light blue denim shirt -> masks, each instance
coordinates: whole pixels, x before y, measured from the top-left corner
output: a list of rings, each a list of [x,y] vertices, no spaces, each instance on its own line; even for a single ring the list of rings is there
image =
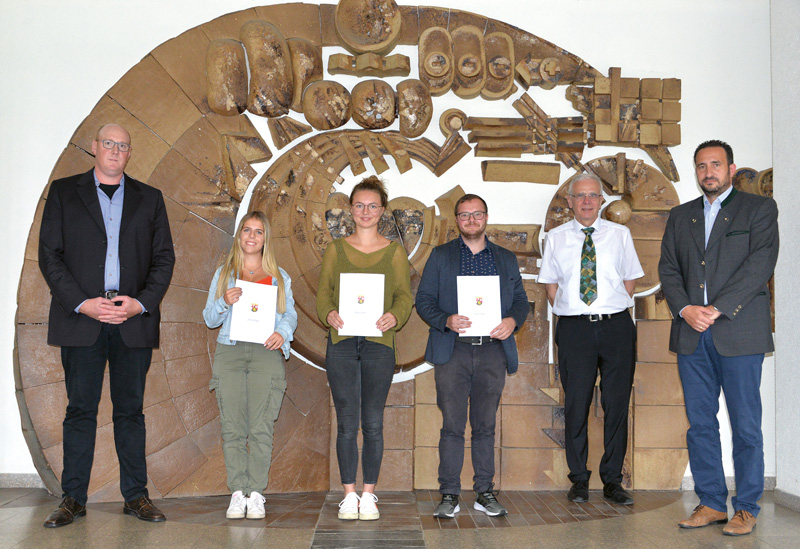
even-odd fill
[[[207,301],[203,314],[206,325],[212,329],[221,326],[217,339],[217,344],[230,345],[235,345],[236,341],[230,339],[231,308],[224,300],[224,296],[215,299],[217,284],[221,270],[220,266],[216,271],[210,285]],[[297,326],[297,314],[295,310],[290,277],[283,269],[279,267],[280,273],[284,280],[286,303],[285,313],[276,313],[275,331],[283,337],[284,342],[280,349],[287,361],[290,353],[290,344],[293,339],[293,334]],[[227,289],[234,286],[235,278],[231,277],[228,282]],[[277,285],[277,280],[273,279],[273,285]],[[266,339],[271,334],[267,334]]]

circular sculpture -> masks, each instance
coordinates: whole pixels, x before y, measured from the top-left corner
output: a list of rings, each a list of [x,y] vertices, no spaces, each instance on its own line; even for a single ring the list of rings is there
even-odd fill
[[[381,54],[386,53],[392,49],[399,38],[401,28],[402,16],[397,4],[392,0],[340,0],[337,5],[335,17],[335,25],[337,33],[347,49],[355,53],[374,53]]]
[[[605,209],[603,214],[606,219],[625,226],[630,220],[632,215],[632,211],[629,203],[623,199],[624,200],[617,200],[608,205]]]
[[[394,91],[390,85],[382,80],[373,79],[359,82],[353,89],[351,94],[352,114],[353,120],[360,126],[367,129],[382,129],[388,127],[394,122],[396,105]]]
[[[427,87],[421,81],[414,79],[410,79],[400,82],[397,86],[397,100],[400,131],[403,136],[409,138],[416,138],[423,134],[431,122],[433,114],[433,102]]]
[[[478,30],[501,27],[505,32],[491,42],[494,53],[486,58],[473,24],[476,16],[453,10],[424,7],[428,28],[423,28],[422,8],[399,11],[393,1],[342,0],[336,8],[335,24],[341,43],[325,25],[333,19],[330,8],[307,4],[274,4],[258,15],[281,14],[274,24],[259,20],[243,27],[253,10],[227,14],[164,43],[127,72],[78,127],[53,170],[50,180],[91,168],[93,161],[88,152],[97,127],[112,120],[128,127],[138,152],[129,168],[131,175],[163,191],[176,247],[176,270],[162,306],[161,348],[155,351],[145,399],[150,491],[155,498],[225,493],[217,410],[208,386],[216,334],[203,326],[201,313],[216,262],[230,245],[240,198],[252,185],[251,207],[269,214],[282,264],[292,277],[299,323],[292,349],[316,364],[323,364],[326,331],[315,315],[314,298],[322,255],[331,238],[328,211],[342,207],[344,198],[331,195],[346,168],[364,171],[363,160],[369,158],[375,168],[385,156],[393,158],[402,174],[415,161],[439,176],[471,150],[459,134],[468,119],[463,111],[449,110],[440,118],[440,127],[449,139],[441,146],[428,139],[419,139],[433,116],[432,98],[451,90],[457,72],[460,97],[505,98],[513,85],[514,50],[541,61],[541,87],[587,82],[602,76],[585,61],[535,36],[495,20],[483,18]],[[63,374],[57,350],[46,346],[47,288],[38,270],[35,253],[38,231],[32,230],[20,284],[15,355],[15,375],[25,436],[40,474],[51,491],[58,492],[61,424],[65,402]],[[396,87],[401,131],[336,130],[351,117],[351,95],[340,83],[322,81],[320,47],[344,45],[354,52],[384,53],[398,41],[401,21],[406,15],[419,29],[419,81],[407,80]],[[206,41],[198,48],[198,35],[211,40],[243,41],[250,62],[251,112],[276,118],[299,106],[319,134],[298,142],[273,161],[259,182],[250,164],[271,158],[271,153],[248,118],[234,114],[241,108],[241,99],[209,101],[213,82],[206,82]],[[286,395],[305,423],[290,435],[295,442],[301,431],[307,437],[281,454],[277,448],[272,470],[303,468],[303,475],[274,475],[269,491],[316,491],[327,477],[329,444],[327,433],[330,408],[323,374],[313,379],[294,358],[287,367],[295,376]],[[381,222],[388,233],[402,234],[412,264],[412,287],[416,286],[433,247],[444,242],[453,231],[452,204],[458,194],[450,192],[437,199],[441,214],[410,198],[395,199]],[[668,181],[647,177],[648,167],[631,170],[644,176],[631,178],[631,233],[650,240],[674,191]],[[110,408],[101,404],[95,464],[90,491],[91,501],[119,499],[115,461]],[[398,367],[407,371],[422,363],[428,327],[415,313],[397,337]],[[529,341],[547,339],[540,317],[517,336],[528,341],[524,362],[546,373],[550,367]],[[284,131],[289,142],[303,132],[300,123],[290,118],[271,120],[270,131]],[[480,61],[481,70],[472,76],[466,61],[456,71],[451,30],[459,40],[459,61],[467,54]],[[557,408],[559,388],[549,386],[545,402]],[[488,76],[501,81],[488,94]],[[310,60],[308,73],[292,73]],[[594,161],[588,163],[596,173],[602,166]],[[511,238],[534,240],[521,232]]]
[[[351,96],[349,91],[342,85],[334,81],[318,81],[309,84],[303,92],[302,103],[302,109],[307,121],[317,130],[329,130],[337,128],[343,125],[351,118]]]

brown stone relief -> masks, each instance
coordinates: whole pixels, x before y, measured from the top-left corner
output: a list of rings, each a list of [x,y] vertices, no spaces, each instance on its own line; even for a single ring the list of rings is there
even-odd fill
[[[225,492],[216,401],[207,386],[217,335],[199,322],[213,268],[229,246],[239,199],[256,174],[250,164],[268,159],[271,153],[248,120],[209,113],[204,71],[206,47],[212,39],[239,39],[241,26],[252,20],[268,21],[286,38],[302,38],[315,45],[342,45],[337,33],[336,5],[279,4],[240,11],[215,19],[162,44],[133,68],[102,98],[77,131],[54,168],[52,179],[89,169],[93,160],[87,152],[98,126],[112,119],[128,127],[136,147],[127,172],[163,190],[177,252],[175,275],[162,307],[162,349],[154,353],[145,399],[153,495],[195,495]],[[410,157],[439,174],[455,161],[457,131],[450,147],[412,140],[391,131],[380,133],[343,131],[316,136],[287,151],[255,187],[251,206],[266,210],[274,221],[278,247],[294,282],[300,322],[293,347],[318,364],[323,364],[325,334],[312,307],[320,257],[330,239],[324,223],[325,203],[341,171],[369,160],[375,170],[394,160],[401,172],[410,167]],[[563,437],[563,395],[555,366],[549,363],[549,320],[543,286],[529,280],[524,283],[533,308],[528,321],[516,336],[522,364],[516,376],[509,377],[498,418],[497,461],[499,486],[553,489],[565,485],[566,471],[558,441]],[[682,402],[672,354],[667,351],[668,313],[657,296],[640,299],[639,351],[630,444],[626,476],[638,488],[673,485],[686,467],[678,429],[652,434],[647,423],[674,420]],[[20,287],[17,341],[21,400],[39,439],[38,468],[60,474],[60,428],[65,402],[57,349],[44,346],[44,315],[48,293],[38,272],[36,245],[42,200],[29,239]],[[338,483],[330,430],[332,412],[324,373],[293,358],[287,365],[288,388],[276,429],[271,491],[323,490]],[[579,112],[595,109],[584,100],[599,87],[625,84],[617,69],[604,77],[584,61],[531,34],[483,16],[449,9],[402,6],[400,31],[388,41],[415,46],[424,30],[437,26],[449,34],[470,24],[484,34],[503,32],[513,43],[513,59],[539,71],[528,84],[548,89],[557,83],[592,82],[595,88],[570,88]],[[439,417],[432,370],[392,387],[386,414],[387,444],[382,489],[435,488]],[[657,284],[655,273],[666,210],[678,199],[670,182],[653,167],[617,156],[587,162],[630,207],[628,223],[648,274],[637,290]],[[432,247],[445,241],[455,228],[447,219],[459,187],[437,200],[446,216],[438,218],[421,203],[398,209],[392,229],[408,248],[422,239],[412,260],[414,289]],[[531,99],[518,107],[524,124],[553,123],[552,127],[537,126],[533,145],[555,147],[558,160],[581,171],[579,148],[595,145],[575,120],[548,118]],[[495,225],[495,238],[518,252],[523,273],[537,273],[538,225],[520,230]],[[399,365],[404,371],[420,364],[428,328],[415,314],[398,337]],[[111,428],[107,381],[99,416],[105,462],[117,463],[107,432]],[[119,497],[113,470],[102,469],[93,480],[94,499]],[[602,449],[602,416],[595,405],[590,428],[590,461],[597,462]],[[570,218],[563,210],[563,187],[551,203],[547,229]],[[644,148],[671,177],[669,150]],[[553,139],[579,129],[587,143],[568,143],[568,152]],[[634,108],[653,106],[650,95],[628,101]],[[660,459],[672,460],[665,474],[652,466]],[[673,113],[668,118],[673,126],[680,106],[669,93]],[[471,465],[467,456],[463,483],[471,487]],[[639,449],[632,444],[639,439],[643,444],[671,446]],[[180,462],[185,470],[171,470],[168,462]],[[145,90],[137,85],[143,78],[152,84]],[[52,490],[54,477],[43,473]],[[623,115],[631,109],[617,105]]]

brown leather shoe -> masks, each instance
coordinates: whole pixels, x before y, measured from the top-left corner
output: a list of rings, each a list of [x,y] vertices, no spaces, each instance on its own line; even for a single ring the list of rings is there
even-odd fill
[[[151,522],[162,522],[166,520],[165,516],[152,502],[148,497],[143,495],[134,500],[125,502],[124,504],[123,511],[126,514],[135,516],[141,520]]]
[[[713,524],[720,524],[728,522],[727,513],[718,511],[703,505],[698,505],[694,510],[691,516],[679,522],[679,527],[691,529],[704,527]]]
[[[737,510],[733,517],[723,530],[723,535],[737,536],[750,534],[756,526],[756,518],[749,512],[745,510]]]
[[[74,518],[86,515],[86,507],[80,504],[70,496],[65,496],[56,510],[50,514],[44,523],[44,527],[53,528],[64,526],[73,522]]]

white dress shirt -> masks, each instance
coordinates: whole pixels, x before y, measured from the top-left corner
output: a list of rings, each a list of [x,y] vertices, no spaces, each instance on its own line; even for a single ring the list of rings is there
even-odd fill
[[[582,250],[585,238],[584,227],[574,219],[548,232],[546,239],[538,282],[559,284],[553,306],[553,312],[560,317],[587,314],[613,314],[633,306],[633,299],[625,289],[624,281],[642,278],[644,274],[635,249],[630,231],[627,227],[598,217],[591,226],[595,229],[592,236],[596,251],[597,279],[597,299],[589,306],[580,299],[580,278]]]

